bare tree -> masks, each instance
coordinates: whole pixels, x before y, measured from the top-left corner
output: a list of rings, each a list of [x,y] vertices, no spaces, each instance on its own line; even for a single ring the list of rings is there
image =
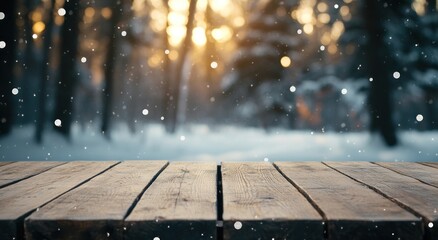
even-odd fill
[[[375,0],[365,1],[365,13],[366,29],[368,40],[366,53],[368,69],[373,79],[370,90],[369,95],[370,114],[371,122],[370,126],[372,132],[377,132],[381,135],[388,146],[393,146],[397,145],[397,139],[393,119],[393,110],[391,100],[391,94],[392,90],[390,80],[392,76],[391,72],[392,60],[384,39],[385,35],[384,27],[385,19],[385,7],[383,6],[386,2]]]
[[[186,28],[186,35],[180,47],[180,51],[179,58],[176,64],[175,69],[175,75],[173,80],[170,86],[170,99],[168,108],[167,123],[167,128],[168,132],[173,133],[176,131],[177,124],[178,108],[181,89],[181,84],[183,76],[184,66],[188,54],[191,48],[192,44],[192,39],[191,41],[193,26],[194,28],[194,17],[196,12],[196,8],[197,0],[191,0],[190,2],[188,18]]]
[[[51,4],[50,8],[44,36],[44,45],[42,67],[41,74],[39,84],[39,104],[36,125],[35,140],[37,143],[41,143],[43,139],[42,138],[45,123],[46,119],[46,101],[47,97],[46,95],[47,89],[47,85],[49,81],[50,77],[50,70],[49,66],[50,58],[50,54],[52,47],[52,31],[54,23],[54,18],[53,13],[55,2],[55,0],[51,0]]]
[[[104,67],[105,85],[103,92],[103,104],[102,121],[101,130],[105,137],[109,139],[110,137],[109,132],[111,116],[112,108],[112,99],[114,84],[114,68],[116,60],[117,40],[117,31],[123,9],[123,3],[119,0],[113,0],[112,10],[112,14],[110,22],[111,31],[110,31],[107,55]]]

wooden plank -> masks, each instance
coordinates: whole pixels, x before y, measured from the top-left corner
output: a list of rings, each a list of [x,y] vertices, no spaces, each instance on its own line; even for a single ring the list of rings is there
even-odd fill
[[[36,162],[25,161],[21,162],[16,162],[5,166],[0,169],[0,188],[14,183],[23,179],[25,179],[38,174],[60,165],[65,164],[65,162],[55,162],[51,161],[45,162]]]
[[[276,164],[281,171],[317,205],[324,213],[327,220],[328,239],[364,239],[388,239],[393,238],[419,240],[423,240],[423,230],[421,220],[391,201],[363,185],[320,163],[302,163],[280,162]]]
[[[216,239],[216,177],[217,167],[215,162],[201,163],[173,162],[169,165],[158,177],[150,187],[145,192],[125,222],[126,228],[126,239],[154,239],[157,237],[160,239]]]
[[[438,168],[435,168],[417,163],[411,162],[379,162],[375,164],[392,170],[403,175],[411,177],[428,184],[438,187]]]
[[[222,163],[223,206],[224,234],[224,239],[323,239],[323,220],[321,216],[312,206],[302,194],[294,187],[276,170],[272,164],[264,162],[256,162],[252,163]]]
[[[13,163],[14,162],[0,162],[0,167]]]
[[[438,168],[438,162],[421,162],[423,163],[419,163],[421,164],[432,167],[437,168]]]
[[[25,227],[26,239],[90,239],[122,239],[123,235],[123,220],[132,206],[148,184],[152,181],[167,164],[167,161],[127,161],[119,164],[75,189],[63,195],[35,212],[26,219]]]
[[[100,173],[118,162],[112,161],[110,162],[71,162],[54,168],[28,179],[19,182],[1,189],[0,190],[0,239],[22,239],[24,230],[23,220],[26,215],[62,194],[79,185],[85,181]]]
[[[426,237],[425,239],[438,239],[438,188],[424,184],[415,179],[397,173],[372,163],[364,162],[333,162],[327,164],[341,172],[365,184],[414,212],[422,216],[424,222]]]

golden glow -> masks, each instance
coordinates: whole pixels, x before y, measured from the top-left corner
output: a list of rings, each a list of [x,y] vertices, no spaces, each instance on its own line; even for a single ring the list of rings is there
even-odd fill
[[[330,15],[326,13],[321,13],[323,14],[319,14],[318,17],[318,21],[324,24],[326,24],[330,22]]]
[[[305,24],[310,23],[313,21],[313,12],[312,8],[308,7],[304,7],[306,8],[299,9],[297,13],[297,19],[301,24]]]
[[[169,59],[173,61],[177,60],[179,55],[177,51],[173,50],[168,54]]]
[[[232,23],[234,23],[232,24],[236,27],[240,27],[244,25],[245,24],[245,20],[242,16],[238,16],[234,18]]]
[[[171,45],[176,47],[177,46],[181,43],[184,38],[186,34],[186,27],[184,26],[177,25],[175,26],[169,26],[166,31],[169,37],[169,42]]]
[[[222,43],[227,41],[230,40],[233,34],[231,29],[228,27],[224,25],[219,28],[216,28],[212,30],[211,34],[212,36],[217,42]]]
[[[291,64],[291,59],[287,56],[283,56],[280,60],[281,65],[285,68],[289,67]]]
[[[107,19],[111,18],[112,14],[112,10],[108,7],[106,7],[101,10],[101,15],[106,19]]]
[[[337,46],[334,44],[330,44],[328,47],[328,52],[331,54],[335,54],[337,51]]]
[[[37,22],[42,21],[42,13],[40,11],[36,10],[37,11],[33,11],[31,17],[32,21]]]
[[[196,27],[193,29],[192,36],[192,41],[198,46],[204,46],[206,44],[207,38],[206,40],[205,29],[202,27]]]
[[[320,2],[319,4],[318,2],[317,8],[319,12],[326,12],[328,9],[328,5],[324,2]]]
[[[230,15],[232,12],[233,8],[232,4],[230,0],[209,0],[210,5],[213,11],[219,14],[224,17],[230,16]]]
[[[423,15],[425,14],[426,8],[427,3],[426,0],[414,0],[412,3],[412,8],[417,14],[422,16]]]
[[[335,41],[337,41],[344,31],[344,24],[340,21],[336,21],[333,25],[331,33],[331,38]]]
[[[148,60],[148,65],[151,67],[156,68],[154,67],[159,67],[162,62],[162,56],[163,58],[162,54],[158,53],[156,53],[152,55]]]
[[[90,18],[94,17],[95,13],[95,12],[94,8],[90,7],[87,7],[84,12],[85,16],[89,18]]]
[[[312,34],[313,32],[314,27],[313,26],[312,24],[308,23],[309,24],[305,24],[303,27],[304,32],[307,34]]]
[[[150,26],[153,31],[158,32],[159,32],[165,29],[166,25],[166,15],[162,12],[156,9],[152,9],[150,14],[152,21],[150,21]]]
[[[169,3],[169,7],[174,11],[179,11],[184,12],[188,10],[189,6],[189,1],[185,0],[170,0]]]
[[[45,27],[45,24],[43,22],[39,21],[37,22],[33,25],[32,29],[34,33],[38,34],[44,31]]]
[[[324,45],[329,45],[331,41],[331,36],[330,32],[325,32],[321,38],[321,43]]]
[[[149,0],[149,1],[151,4],[153,8],[159,8],[163,7],[162,2],[163,4],[162,0]]]
[[[352,2],[352,0],[344,0],[345,3],[348,4]]]
[[[180,12],[173,11],[168,14],[168,20],[170,25],[185,25],[187,21],[187,16]]]
[[[350,14],[350,10],[348,6],[343,6],[340,8],[340,12],[341,16],[345,17],[346,16]]]

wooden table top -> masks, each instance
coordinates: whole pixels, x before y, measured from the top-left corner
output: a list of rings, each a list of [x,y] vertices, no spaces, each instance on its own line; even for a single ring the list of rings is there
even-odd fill
[[[177,239],[383,239],[438,240],[438,163],[372,162],[225,162],[218,166],[215,162],[120,161],[24,162],[0,162],[0,239],[149,239],[154,240]]]

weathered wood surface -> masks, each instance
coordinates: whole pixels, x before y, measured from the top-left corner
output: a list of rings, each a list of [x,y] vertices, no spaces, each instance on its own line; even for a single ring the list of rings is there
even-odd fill
[[[329,240],[336,239],[386,239],[395,238],[417,240],[423,239],[423,231],[421,220],[386,198],[370,189],[364,185],[354,181],[338,172],[320,163],[290,163],[280,162],[276,164],[281,172],[282,172],[303,192],[321,209],[327,221],[327,236]]]
[[[161,161],[132,161],[112,162],[72,162],[51,166],[49,162],[11,163],[0,167],[0,179],[10,179],[8,183],[0,189],[0,239],[111,239],[321,239],[411,239],[438,240],[438,208],[438,163],[369,163],[365,162],[291,163],[268,163],[264,162],[224,163],[219,168],[215,162],[207,163],[167,162]]]
[[[117,162],[71,162],[66,164],[56,167],[33,177],[8,186],[4,188],[0,189],[0,239],[22,239],[24,229],[23,219],[26,215],[62,194],[66,192],[105,170]]]
[[[438,162],[423,162],[425,163],[421,163],[421,164],[436,168],[438,168]]]
[[[0,167],[13,163],[14,162],[0,162]]]
[[[53,161],[45,162],[38,162],[38,164],[34,164],[36,162],[24,161],[22,162],[17,162],[6,165],[0,168],[0,188],[11,184],[20,180],[25,179],[43,172],[60,165],[65,164],[65,162],[51,162]]]
[[[418,164],[420,163],[405,162],[393,163],[381,162],[376,164],[381,166],[392,170],[400,174],[408,176],[428,184],[438,187],[438,168],[434,168],[426,165]]]
[[[145,192],[125,222],[126,232],[125,239],[151,239],[158,238],[162,240],[169,239],[216,239],[216,181],[217,167],[215,162],[201,163],[174,162],[169,165],[158,177],[150,187]]]
[[[97,176],[75,189],[63,195],[35,212],[26,219],[25,228],[27,239],[121,239],[123,234],[123,221],[131,207],[146,187],[158,174],[166,165],[167,161],[126,161],[115,166],[102,174]]]
[[[298,190],[293,187],[274,167],[271,163],[222,163],[222,170],[223,204],[224,239],[323,239],[323,221],[321,216]]]
[[[363,183],[389,198],[422,217],[425,225],[426,239],[438,239],[438,188],[425,184],[413,178],[399,174],[393,171],[371,163],[365,162],[329,162],[328,165],[358,181]]]

